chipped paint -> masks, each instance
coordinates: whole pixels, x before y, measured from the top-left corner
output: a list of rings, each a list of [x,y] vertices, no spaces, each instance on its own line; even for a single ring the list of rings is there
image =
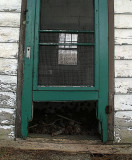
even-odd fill
[[[5,75],[17,75],[17,60],[15,59],[4,59],[0,58],[0,74]]]
[[[14,138],[15,134],[14,130],[15,130],[14,126],[15,122],[16,110],[16,97],[17,77],[17,64],[19,40],[20,19],[21,5],[21,0],[0,0],[0,139],[2,138],[3,139]]]
[[[1,121],[1,124],[9,124],[10,121],[8,120],[5,120]]]
[[[1,128],[4,129],[13,129],[15,127],[13,125],[7,126],[1,126],[0,124],[0,130]]]
[[[6,107],[11,108],[15,108],[16,106],[16,93],[8,92],[0,92],[0,106],[4,108],[8,108]]]
[[[17,76],[2,75],[0,77],[0,91],[3,92],[16,92],[17,80]]]
[[[132,78],[116,78],[115,81],[115,93],[122,94],[128,94],[132,93]]]
[[[114,119],[115,127],[115,141],[119,143],[124,143],[122,142],[128,143],[132,143],[132,0],[114,0],[114,4],[115,20],[114,24],[115,26],[115,92],[114,101],[115,115]]]
[[[115,60],[115,77],[119,77],[122,78],[120,77],[125,78],[123,77],[131,78],[132,76],[132,60]]]
[[[121,129],[117,128],[116,129],[114,132],[115,141],[119,143],[120,143],[121,140],[120,135],[120,130]]]
[[[12,43],[16,42],[15,43],[19,42],[19,28],[5,27],[0,27],[0,42],[4,43],[2,42],[8,43],[6,42],[10,43],[8,42],[14,42]]]
[[[130,127],[126,130],[131,131],[132,131],[132,127]]]
[[[5,27],[5,26],[8,27],[18,27],[19,29],[20,25],[20,13],[16,13],[8,12],[4,13],[6,12],[0,12],[0,26]]]
[[[5,139],[9,139],[7,138],[11,139],[14,139],[15,135],[14,128],[15,130],[14,125],[0,125],[0,140],[3,136],[4,138]]]
[[[21,0],[0,0],[0,11],[5,12],[21,12]]]
[[[2,112],[6,112],[12,114],[14,114],[15,110],[15,109],[2,108],[0,108],[0,114]]]
[[[1,43],[0,46],[0,58],[6,58],[11,59],[9,58],[13,59],[13,58],[17,59],[18,55],[18,43],[8,43],[8,46],[7,43]]]

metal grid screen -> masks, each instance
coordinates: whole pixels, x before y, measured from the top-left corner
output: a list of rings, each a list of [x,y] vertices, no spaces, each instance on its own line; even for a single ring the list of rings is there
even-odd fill
[[[95,49],[94,42],[94,0],[41,0],[40,28],[39,47],[39,53],[38,76],[38,85],[43,86],[94,86],[94,47]]]

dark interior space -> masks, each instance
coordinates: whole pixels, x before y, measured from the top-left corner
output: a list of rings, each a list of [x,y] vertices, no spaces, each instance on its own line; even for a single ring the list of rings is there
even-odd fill
[[[29,124],[28,129],[29,134],[48,135],[54,136],[63,135],[72,135],[91,136],[95,137],[95,136],[99,137],[98,132],[98,127],[97,112],[96,114],[97,108],[97,102],[95,101],[77,101],[75,102],[34,102],[33,119]]]

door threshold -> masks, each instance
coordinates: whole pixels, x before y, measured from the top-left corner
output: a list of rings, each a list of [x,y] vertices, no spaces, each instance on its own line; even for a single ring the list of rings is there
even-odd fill
[[[28,141],[39,142],[50,143],[65,144],[85,144],[92,145],[103,144],[99,137],[100,136],[80,135],[62,135],[54,136],[43,134],[29,134],[27,140]]]

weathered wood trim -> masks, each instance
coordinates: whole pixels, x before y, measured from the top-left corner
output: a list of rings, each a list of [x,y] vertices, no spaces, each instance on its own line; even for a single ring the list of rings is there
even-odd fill
[[[109,141],[113,141],[114,139],[114,0],[110,0],[108,1],[109,13],[109,105],[111,109],[111,113],[108,116],[108,139]]]
[[[25,29],[26,15],[25,11],[26,11],[27,0],[22,0],[21,16],[20,29],[20,37],[19,42],[20,40],[19,47],[18,62],[18,66],[17,83],[17,103],[16,101],[17,105],[16,115],[15,128],[15,132],[17,138],[21,137],[21,117],[22,101],[22,96],[23,76],[23,72],[24,56],[24,52],[25,36]]]

